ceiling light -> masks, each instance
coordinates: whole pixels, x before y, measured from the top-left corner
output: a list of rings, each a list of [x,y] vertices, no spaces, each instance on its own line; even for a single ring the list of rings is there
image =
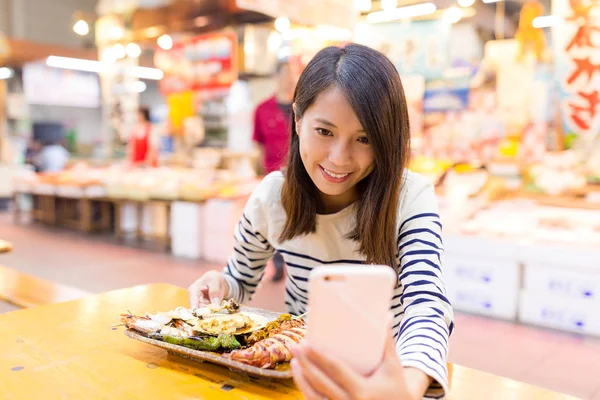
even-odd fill
[[[88,34],[90,30],[87,22],[83,20],[79,20],[74,24],[73,29],[73,31],[77,34],[81,36],[84,36]]]
[[[140,56],[142,51],[140,47],[140,46],[135,43],[129,43],[126,47],[126,52],[128,56],[132,58],[136,58]]]
[[[466,8],[471,6],[474,4],[475,0],[458,0],[458,5],[464,8]]]
[[[15,72],[11,69],[6,67],[1,67],[0,70],[0,80],[4,80],[13,77],[14,73]]]
[[[454,6],[445,10],[443,17],[443,19],[446,23],[453,24],[459,22],[462,17],[462,10],[459,8]]]
[[[125,47],[121,44],[115,44],[113,47],[113,52],[115,57],[118,59],[124,58],[126,55],[126,51]]]
[[[290,28],[291,24],[289,19],[285,17],[280,17],[275,20],[275,26],[276,30],[280,32],[284,32],[288,30]]]
[[[155,68],[142,67],[138,66],[123,68],[117,64],[118,65],[98,61],[63,57],[51,56],[47,58],[46,63],[48,66],[65,69],[77,70],[81,71],[101,73],[105,72],[118,73],[129,75],[139,79],[158,80],[162,79],[165,76],[162,70]]]
[[[431,3],[423,3],[414,5],[397,8],[387,11],[383,11],[373,12],[367,15],[367,22],[372,23],[379,23],[412,18],[431,14],[435,13],[437,8],[435,4]]]
[[[371,10],[372,6],[372,0],[355,0],[355,8],[362,12],[366,12]]]
[[[559,16],[553,15],[547,15],[549,16],[544,16],[536,17],[532,22],[533,27],[536,28],[546,28],[550,27],[564,19]]]
[[[170,35],[166,34],[164,34],[157,39],[157,43],[159,47],[165,50],[170,50],[173,46],[173,40]]]
[[[398,1],[396,0],[382,0],[381,2],[381,6],[384,11],[392,10],[396,8],[398,5]]]

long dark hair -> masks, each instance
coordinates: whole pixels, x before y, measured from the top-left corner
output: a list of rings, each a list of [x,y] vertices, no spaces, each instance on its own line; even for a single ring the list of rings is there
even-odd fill
[[[282,204],[287,216],[286,222],[280,238],[282,242],[301,235],[315,232],[318,197],[318,191],[304,167],[299,150],[299,141],[295,121],[301,118],[320,93],[332,87],[340,89],[346,96],[366,132],[374,152],[374,171],[357,184],[357,224],[348,237],[359,242],[361,252],[368,262],[396,267],[397,241],[396,223],[403,173],[409,159],[410,141],[408,110],[400,77],[394,66],[385,55],[368,47],[356,44],[350,44],[343,47],[328,47],[317,53],[307,66],[300,77],[294,93],[295,110],[292,114],[291,142],[286,177],[281,196]]]

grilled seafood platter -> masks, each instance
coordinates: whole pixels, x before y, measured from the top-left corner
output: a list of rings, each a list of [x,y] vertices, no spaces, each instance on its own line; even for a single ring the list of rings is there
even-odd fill
[[[121,321],[130,331],[147,338],[197,351],[216,353],[221,357],[242,364],[263,369],[271,369],[290,361],[292,357],[291,348],[305,338],[306,329],[304,319],[294,318],[288,314],[283,314],[269,318],[250,309],[241,308],[234,300],[228,300],[219,305],[212,305],[197,309],[187,309],[182,307],[166,312],[136,316],[130,313],[121,315]]]

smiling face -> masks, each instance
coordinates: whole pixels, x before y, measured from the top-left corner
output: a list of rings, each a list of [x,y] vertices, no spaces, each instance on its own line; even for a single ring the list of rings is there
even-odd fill
[[[300,155],[305,168],[312,181],[319,190],[322,208],[321,212],[328,213],[334,213],[348,206],[356,200],[356,185],[374,170],[374,152],[370,144],[364,129],[350,104],[342,91],[335,87],[331,87],[318,95],[313,103],[296,122],[296,129],[298,133]]]

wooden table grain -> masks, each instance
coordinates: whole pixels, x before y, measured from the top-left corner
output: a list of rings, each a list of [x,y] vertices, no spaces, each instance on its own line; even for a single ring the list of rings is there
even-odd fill
[[[213,399],[302,399],[302,395],[295,387],[292,381],[270,381],[250,377],[209,363],[198,363],[170,355],[164,350],[130,339],[123,334],[124,328],[111,326],[119,321],[118,315],[129,311],[135,314],[172,309],[186,304],[188,300],[187,292],[182,288],[165,284],[150,284],[100,294],[73,301],[16,311],[0,315],[0,399],[89,399]],[[488,399],[566,400],[570,397],[455,365],[450,400]]]

